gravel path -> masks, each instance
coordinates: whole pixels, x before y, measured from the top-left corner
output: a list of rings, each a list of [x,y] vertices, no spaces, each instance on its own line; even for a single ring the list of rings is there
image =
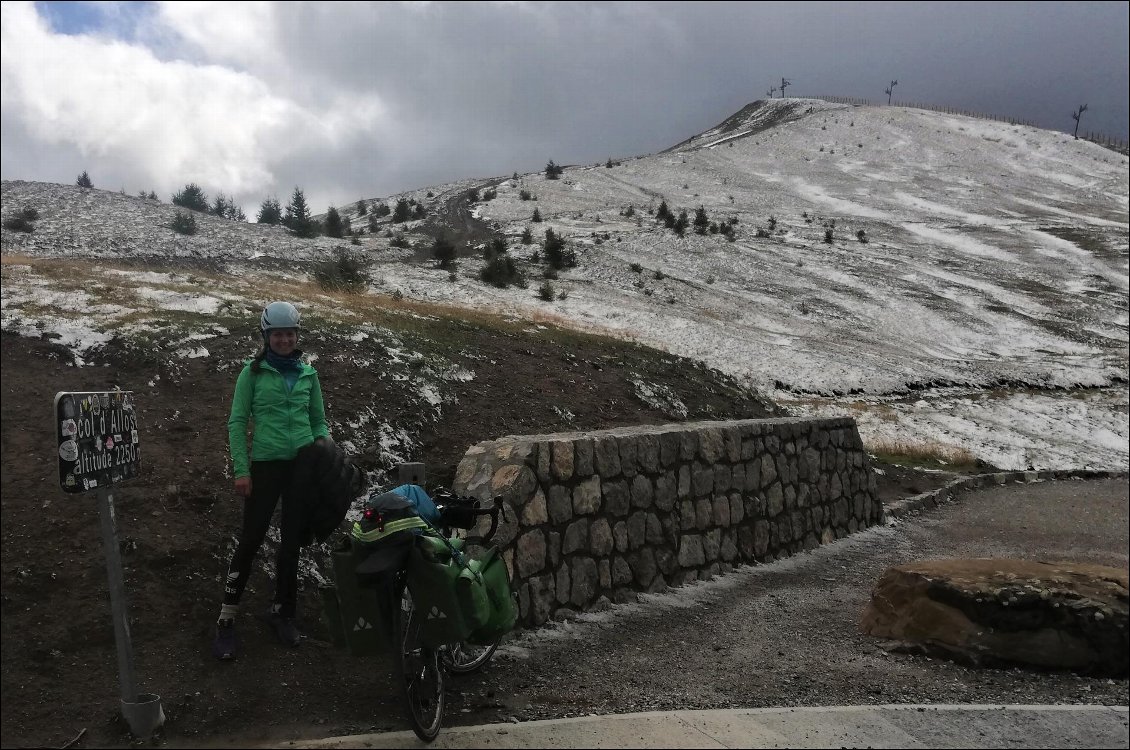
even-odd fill
[[[769,565],[747,567],[713,581],[641,598],[641,602],[512,638],[482,676],[458,679],[449,714],[450,725],[671,709],[888,704],[893,703],[1128,704],[1128,681],[1011,669],[975,669],[923,656],[888,652],[856,627],[874,582],[888,566],[912,560],[947,557],[1005,557],[1081,561],[1127,567],[1130,486],[1124,479],[1091,481],[1069,480],[980,490],[922,515],[910,515],[895,525],[875,528],[827,546]]]

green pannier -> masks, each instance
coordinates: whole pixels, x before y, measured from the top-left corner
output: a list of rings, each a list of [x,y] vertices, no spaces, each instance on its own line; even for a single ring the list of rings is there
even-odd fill
[[[332,555],[335,585],[320,587],[323,600],[323,616],[334,645],[345,645],[353,656],[363,656],[387,651],[386,616],[378,599],[378,591],[370,586],[362,585],[355,571],[357,560],[352,550],[335,550]]]
[[[467,620],[456,597],[456,581],[463,569],[452,557],[451,550],[436,536],[420,535],[410,553],[407,571],[407,583],[416,611],[421,623],[420,636],[423,643],[430,647],[461,642],[475,629]]]
[[[477,645],[489,645],[506,633],[513,629],[517,619],[517,607],[506,565],[496,547],[490,547],[483,559],[471,561],[470,566],[475,566],[482,582],[481,588],[488,602],[487,614],[483,621],[466,640]]]
[[[422,614],[421,637],[425,645],[436,646],[466,641],[487,645],[513,628],[517,615],[506,567],[496,548],[490,548],[481,560],[468,560],[461,553],[462,540],[444,540],[434,536],[421,535],[410,558],[408,570],[408,585],[418,613]],[[457,549],[454,556],[449,542]]]

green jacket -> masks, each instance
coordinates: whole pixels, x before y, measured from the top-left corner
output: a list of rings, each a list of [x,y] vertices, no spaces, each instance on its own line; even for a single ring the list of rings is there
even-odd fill
[[[319,379],[316,370],[310,365],[302,363],[302,370],[293,388],[288,393],[283,375],[263,360],[258,375],[251,371],[249,362],[238,376],[228,424],[230,452],[236,479],[250,475],[247,447],[247,429],[249,418],[254,421],[251,461],[293,460],[300,449],[320,437],[329,437]]]

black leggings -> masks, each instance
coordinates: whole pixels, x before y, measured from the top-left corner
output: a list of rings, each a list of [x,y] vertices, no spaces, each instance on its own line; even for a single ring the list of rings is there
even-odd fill
[[[253,461],[250,468],[252,487],[251,495],[244,500],[244,512],[239,541],[230,563],[225,586],[223,604],[238,605],[247,583],[252,565],[265,537],[280,496],[282,500],[280,528],[281,538],[276,561],[276,588],[274,601],[283,617],[294,617],[296,611],[297,581],[301,525],[300,499],[291,486],[291,479],[295,461]]]

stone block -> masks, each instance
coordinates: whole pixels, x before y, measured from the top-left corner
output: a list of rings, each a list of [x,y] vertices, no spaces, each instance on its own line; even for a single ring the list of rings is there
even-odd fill
[[[574,447],[572,441],[558,440],[551,443],[551,453],[552,457],[551,464],[552,473],[555,479],[563,481],[570,480],[574,475]]]
[[[558,524],[565,523],[573,518],[573,508],[572,499],[568,488],[561,485],[553,485],[549,487],[548,500],[548,514],[553,523]]]
[[[614,540],[612,530],[608,521],[604,518],[598,518],[592,522],[589,528],[589,533],[590,551],[596,557],[602,557],[611,553],[614,546]]]
[[[555,567],[560,563],[561,557],[562,536],[560,532],[550,530],[547,534],[547,557],[548,563],[551,568]]]
[[[701,530],[710,527],[713,521],[713,504],[710,498],[704,497],[695,501],[696,527]]]
[[[605,436],[593,440],[594,460],[594,469],[605,481],[621,475],[621,468],[617,438],[613,436]]]
[[[697,535],[683,535],[680,540],[678,558],[678,562],[681,568],[694,568],[705,564],[706,560],[701,536]]]
[[[730,509],[730,524],[737,525],[741,524],[745,517],[745,507],[742,496],[736,492],[731,492],[728,498]]]
[[[565,531],[562,549],[563,554],[567,555],[578,550],[584,550],[588,548],[589,544],[589,527],[590,523],[588,519],[580,519],[569,524]]]
[[[682,500],[679,506],[679,512],[680,530],[685,531],[696,528],[697,524],[697,514],[694,501],[689,500]]]
[[[656,478],[654,504],[657,509],[664,512],[670,512],[673,507],[676,500],[677,490],[677,480],[673,471],[669,470],[663,474]]]
[[[569,602],[578,607],[585,606],[594,600],[599,590],[599,572],[597,564],[593,559],[586,557],[578,557],[573,560],[571,572],[572,584]]]
[[[629,479],[635,476],[638,472],[638,452],[637,437],[633,436],[623,436],[618,439],[618,444],[620,460],[620,469],[622,474]]]
[[[674,467],[679,460],[679,450],[680,446],[678,433],[674,431],[671,431],[662,433],[658,436],[660,444],[660,462],[662,467],[670,469]]]
[[[661,545],[666,541],[664,532],[664,528],[659,516],[654,513],[648,512],[646,518],[645,540],[648,545]]]
[[[594,474],[594,445],[592,439],[582,438],[574,441],[574,471],[575,475],[582,478]]]
[[[631,497],[631,505],[635,508],[648,508],[652,506],[654,499],[654,489],[651,481],[645,474],[637,474],[631,481],[630,491]]]
[[[720,553],[722,529],[713,528],[702,535],[702,543],[704,555],[707,562],[712,562],[718,559]]]
[[[625,558],[618,556],[612,559],[612,567],[611,571],[613,586],[620,586],[629,583],[633,580],[633,571]]]
[[[639,469],[653,474],[660,470],[660,442],[658,436],[654,434],[643,434],[638,437],[637,444],[638,452],[637,456]]]
[[[592,476],[577,485],[573,490],[572,502],[574,515],[590,515],[595,513],[600,509],[602,494],[600,476]]]
[[[613,536],[615,549],[620,552],[625,552],[629,550],[628,526],[626,521],[617,521],[613,527]]]
[[[713,491],[714,475],[713,466],[696,462],[692,470],[693,492],[694,496],[700,498],[708,495]]]
[[[636,584],[642,588],[649,585],[656,574],[657,568],[655,557],[653,551],[649,548],[642,548],[629,554],[627,558],[628,562],[631,567]]]
[[[538,526],[544,524],[548,521],[548,511],[546,498],[544,493],[539,488],[534,497],[521,509],[520,522],[522,526]]]
[[[728,495],[715,495],[712,499],[712,525],[722,527],[727,527],[731,525],[730,503]]]
[[[628,528],[629,549],[635,549],[643,545],[646,541],[646,512],[641,510],[632,513],[627,522]]]
[[[628,484],[624,479],[611,480],[613,481],[604,480],[601,485],[604,512],[615,517],[623,517],[627,515],[630,509],[630,497]]]
[[[698,431],[698,458],[707,465],[715,465],[724,454],[725,449],[721,430],[716,428],[703,428]]]
[[[527,578],[542,571],[546,564],[546,545],[544,533],[539,529],[532,529],[517,538],[515,566],[518,577]]]
[[[771,485],[766,493],[767,509],[766,513],[770,518],[775,517],[783,511],[784,505],[784,500],[782,488],[779,482]]]

